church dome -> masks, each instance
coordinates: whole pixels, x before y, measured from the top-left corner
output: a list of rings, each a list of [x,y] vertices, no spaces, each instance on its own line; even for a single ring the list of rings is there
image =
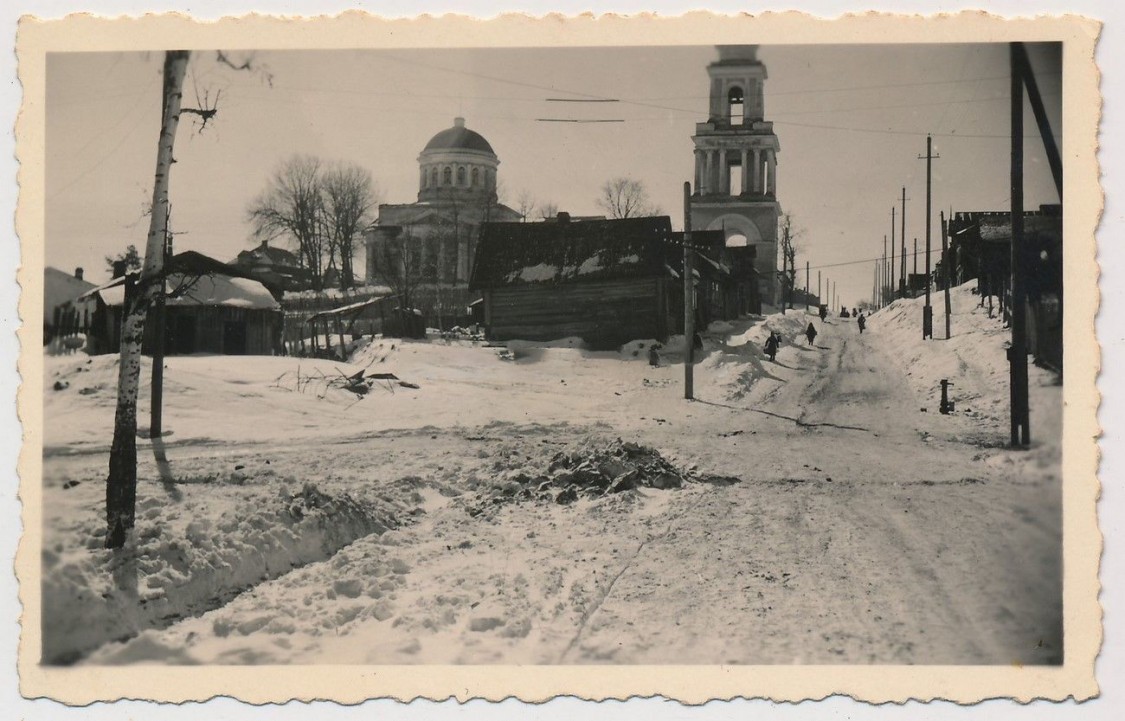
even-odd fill
[[[474,131],[467,129],[464,124],[464,118],[458,117],[454,119],[454,126],[435,134],[426,145],[423,151],[458,150],[469,150],[495,154],[491,146],[485,138]]]

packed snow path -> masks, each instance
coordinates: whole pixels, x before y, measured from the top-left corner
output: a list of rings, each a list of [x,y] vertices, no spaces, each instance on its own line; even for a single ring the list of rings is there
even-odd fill
[[[781,319],[787,338],[775,365],[746,350],[737,334],[699,365],[698,401],[681,401],[682,366],[631,367],[645,378],[591,392],[585,419],[566,406],[556,418],[382,431],[237,451],[185,446],[173,463],[180,473],[236,460],[249,471],[268,463],[278,476],[305,474],[356,493],[380,477],[416,488],[414,522],[357,540],[334,555],[253,587],[219,608],[94,652],[88,662],[317,663],[868,663],[971,664],[1056,663],[1061,660],[1060,492],[1057,471],[1034,455],[1005,451],[998,426],[965,413],[942,417],[913,391],[906,369],[896,368],[886,352],[889,337],[877,330],[860,335],[851,321],[830,318],[812,347],[793,331],[805,317]],[[679,466],[742,480],[732,485],[691,485],[679,490],[645,489],[562,505],[533,501],[501,504],[474,515],[464,499],[515,470],[543,468],[558,446],[589,436],[626,438],[658,449]],[[510,377],[517,399],[545,409],[552,376],[538,389],[525,383],[518,364],[499,371]],[[541,376],[560,370],[540,365]]]

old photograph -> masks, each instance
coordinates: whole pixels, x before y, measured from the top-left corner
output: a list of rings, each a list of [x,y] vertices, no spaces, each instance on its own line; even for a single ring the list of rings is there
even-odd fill
[[[949,666],[1058,669],[1069,660],[1064,620],[1064,395],[1073,365],[1085,380],[1092,359],[1064,345],[1064,168],[1065,44],[1061,41],[792,45],[778,42],[575,46],[55,51],[45,53],[42,315],[41,398],[40,667],[333,665],[724,666]]]

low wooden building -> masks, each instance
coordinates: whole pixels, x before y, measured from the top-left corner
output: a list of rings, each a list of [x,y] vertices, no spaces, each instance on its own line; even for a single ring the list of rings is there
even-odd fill
[[[245,276],[237,269],[201,254],[189,251],[171,258],[166,282],[165,353],[169,355],[203,353],[234,355],[273,355],[280,350],[282,317],[280,304],[261,282]],[[87,341],[87,353],[96,354],[118,352],[126,278],[121,277],[87,292],[75,302],[78,310],[90,319]],[[149,321],[146,325],[143,353],[151,355],[154,348],[154,324]]]
[[[1023,241],[1020,261],[1024,272],[1028,320],[1028,347],[1040,364],[1062,372],[1063,235],[1063,218],[1061,205],[1042,205],[1038,211],[1025,211]],[[954,285],[977,279],[981,297],[998,296],[1004,313],[1009,313],[1012,233],[1010,212],[957,212],[947,225],[949,248],[942,262],[950,262],[951,281]]]
[[[574,221],[562,212],[557,219],[536,223],[485,223],[483,228],[469,288],[483,295],[483,320],[489,339],[545,341],[578,336],[592,348],[613,348],[636,338],[666,339],[670,334],[682,332],[682,234],[673,233],[668,216]],[[731,317],[739,312],[738,288],[733,281],[729,259],[709,256],[695,263],[697,321],[704,325],[711,320]],[[693,233],[693,244],[715,243],[722,233]]]

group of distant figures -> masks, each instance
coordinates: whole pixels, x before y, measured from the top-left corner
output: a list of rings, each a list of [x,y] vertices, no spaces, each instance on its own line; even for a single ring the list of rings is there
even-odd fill
[[[775,331],[771,331],[763,346],[764,352],[773,363],[781,344],[781,335]],[[866,319],[861,312],[853,308],[850,313],[847,308],[842,308],[840,317],[856,317],[859,331],[862,335],[866,326]],[[814,323],[810,321],[805,331],[808,345],[813,345],[818,332]],[[823,322],[827,317],[827,307],[822,305],[819,312],[820,318]]]

